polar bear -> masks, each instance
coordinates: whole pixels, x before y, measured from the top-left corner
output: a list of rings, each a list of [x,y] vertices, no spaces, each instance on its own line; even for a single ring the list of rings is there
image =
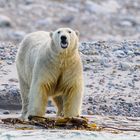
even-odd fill
[[[22,117],[23,119],[31,115],[40,116],[44,116],[45,114],[47,102],[49,97],[52,99],[57,107],[57,116],[62,115],[65,117],[70,117],[79,116],[81,108],[83,93],[83,72],[81,59],[78,50],[79,38],[78,31],[75,31],[69,28],[60,28],[53,32],[37,31],[29,34],[25,37],[21,43],[17,54],[16,63],[19,80],[21,93],[22,103]]]

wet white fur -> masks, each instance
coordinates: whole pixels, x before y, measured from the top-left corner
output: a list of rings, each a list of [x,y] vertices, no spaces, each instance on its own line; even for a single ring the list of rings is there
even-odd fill
[[[69,117],[76,116],[80,115],[81,106],[83,94],[83,80],[82,65],[78,50],[78,45],[79,41],[77,32],[73,31],[72,29],[66,28],[61,28],[52,33],[48,32],[40,31],[29,34],[24,38],[19,47],[16,62],[19,80],[22,100],[22,118],[24,119],[30,115],[42,116],[45,114],[47,102],[49,97],[51,97],[56,105],[58,109],[58,115],[64,115],[65,117]],[[65,35],[67,37],[69,45],[66,49],[61,48],[60,35]],[[57,31],[62,31],[59,35]],[[71,30],[71,33],[67,32]]]

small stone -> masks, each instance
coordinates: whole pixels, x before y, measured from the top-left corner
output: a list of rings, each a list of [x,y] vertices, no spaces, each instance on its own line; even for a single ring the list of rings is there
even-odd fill
[[[24,0],[26,5],[29,5],[33,3],[33,0]]]
[[[6,110],[2,113],[6,115],[11,113],[9,112],[11,111]]]
[[[126,101],[122,98],[117,99],[123,102]]]
[[[134,78],[133,81],[137,81],[136,82],[140,81],[140,78]]]
[[[47,107],[47,109],[46,113],[51,114],[57,113],[56,112],[56,111],[54,107]]]
[[[89,110],[87,112],[88,115],[94,115],[93,111]]]
[[[119,58],[125,58],[127,56],[125,52],[121,50],[117,50],[115,53],[115,55]]]
[[[132,103],[128,103],[129,108],[130,107],[133,107],[133,104]]]
[[[18,79],[14,78],[9,79],[10,82],[13,82],[18,83]]]
[[[104,58],[100,60],[102,61],[100,62],[102,66],[103,64],[103,66],[109,68],[107,67],[111,67],[110,60],[106,58]]]
[[[70,23],[74,20],[74,16],[64,16],[66,17],[62,17],[60,21],[61,22],[66,23]]]
[[[4,64],[3,63],[2,59],[1,61],[0,59],[0,65]]]
[[[93,103],[93,98],[91,97],[89,97],[88,100],[89,103]]]
[[[92,69],[88,67],[84,67],[83,71],[88,71]]]
[[[52,111],[51,110],[47,110],[46,113],[48,114],[52,114]]]
[[[9,34],[8,34],[10,38],[15,39],[17,41],[21,41],[26,34],[25,32],[21,31],[17,31],[15,32],[9,32]]]
[[[53,107],[52,101],[50,99],[48,102],[48,107]]]
[[[126,63],[120,62],[118,68],[118,70],[126,71],[131,68],[130,64]]]
[[[121,26],[125,27],[129,27],[133,26],[133,22],[132,22],[128,20],[123,20],[118,24]]]
[[[135,55],[138,56],[140,55],[140,52],[134,52]]]
[[[135,53],[133,51],[129,50],[125,53],[127,53],[127,55],[133,55]]]
[[[12,62],[11,61],[7,61],[8,66],[9,65],[12,65]]]

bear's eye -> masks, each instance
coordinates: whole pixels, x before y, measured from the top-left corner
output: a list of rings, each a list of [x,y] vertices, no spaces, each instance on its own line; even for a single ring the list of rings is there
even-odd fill
[[[71,31],[68,31],[68,33],[71,33]]]
[[[60,31],[58,31],[58,34],[60,34]]]

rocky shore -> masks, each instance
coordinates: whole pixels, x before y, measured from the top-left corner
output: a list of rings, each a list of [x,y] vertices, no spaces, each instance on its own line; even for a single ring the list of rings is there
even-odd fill
[[[140,88],[140,42],[136,41],[125,41],[121,42],[111,41],[96,41],[92,42],[81,42],[79,49],[83,61],[83,65],[85,84],[85,88],[82,111],[83,114],[94,115],[92,114],[101,115],[110,115],[140,117],[140,94],[139,96]],[[0,108],[9,110],[20,109],[21,107],[21,101],[19,91],[20,93],[18,82],[15,64],[15,58],[18,46],[14,45],[10,43],[0,43],[0,76],[1,80],[0,85]],[[51,102],[49,102],[48,105],[47,113],[55,113],[55,109]]]

